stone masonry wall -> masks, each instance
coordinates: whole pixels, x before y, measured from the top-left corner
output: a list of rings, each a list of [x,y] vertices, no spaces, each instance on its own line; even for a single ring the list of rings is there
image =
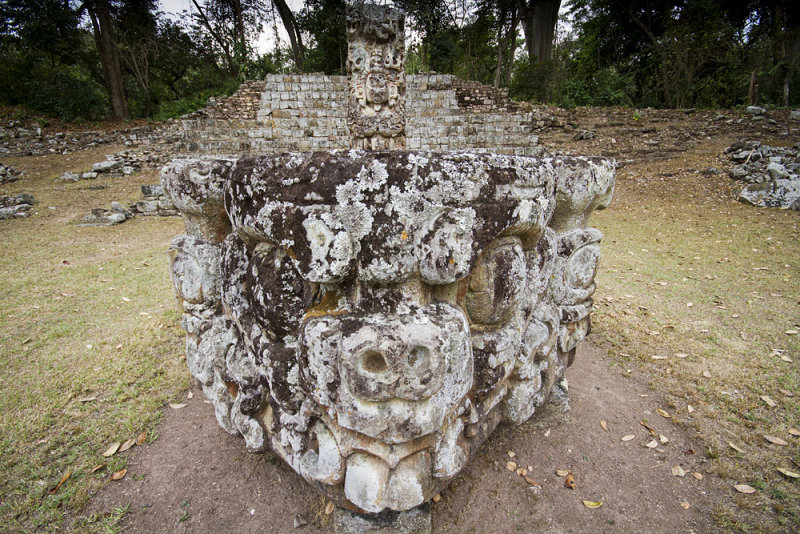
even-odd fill
[[[292,75],[268,75],[265,81],[247,82],[232,96],[215,100],[205,109],[185,117],[183,121],[184,137],[182,148],[191,153],[236,155],[350,148],[350,139],[346,119],[348,95],[348,77],[317,74],[296,74]],[[531,111],[521,111],[519,105],[507,99],[506,91],[459,79],[452,75],[424,74],[407,76],[406,131],[406,146],[411,150],[483,149],[519,155],[539,155],[538,138],[534,133],[539,124]]]

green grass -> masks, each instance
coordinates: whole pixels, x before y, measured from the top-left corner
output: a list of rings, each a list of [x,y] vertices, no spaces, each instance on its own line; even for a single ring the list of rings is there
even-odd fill
[[[639,361],[638,371],[663,392],[674,418],[696,434],[717,455],[710,467],[730,482],[757,478],[763,485],[758,499],[735,499],[736,507],[729,512],[741,527],[742,512],[749,513],[754,530],[771,531],[786,523],[798,527],[800,484],[777,473],[776,467],[794,468],[789,458],[800,461],[798,450],[800,439],[787,433],[790,428],[800,428],[800,335],[786,335],[800,325],[800,213],[753,208],[732,200],[727,177],[705,177],[685,169],[711,166],[714,150],[689,154],[685,159],[626,167],[618,175],[617,199],[609,210],[595,213],[592,222],[604,232],[603,261],[598,277],[593,330],[616,358]],[[767,443],[764,434],[782,438],[790,444],[782,447]],[[655,174],[668,169],[676,174],[666,183]],[[772,409],[759,396],[767,395],[778,404]],[[760,504],[765,498],[775,505],[764,512]],[[746,450],[743,456],[730,447],[731,441]],[[782,361],[781,355],[790,357],[794,362]],[[766,513],[766,523],[758,518]]]
[[[64,171],[52,165],[52,159],[29,158],[13,163],[29,172],[19,186],[36,194],[38,214],[28,220],[0,221],[0,288],[0,322],[3,326],[0,352],[0,532],[54,531],[62,529],[83,507],[92,492],[109,481],[110,473],[125,466],[127,452],[106,460],[100,455],[110,443],[136,437],[142,431],[153,433],[164,403],[190,384],[184,361],[179,319],[170,283],[165,252],[172,237],[181,231],[180,220],[136,219],[117,227],[82,227],[72,223],[94,205],[107,206],[111,199],[135,200],[137,184],[157,181],[153,173],[123,182],[119,179],[106,179],[110,189],[96,192],[79,188],[86,184],[54,185],[52,177]],[[54,495],[47,494],[68,470],[73,473]],[[100,531],[113,531],[114,521],[103,520],[93,525]],[[107,466],[90,475],[89,471],[101,462]],[[54,203],[58,210],[46,209]]]

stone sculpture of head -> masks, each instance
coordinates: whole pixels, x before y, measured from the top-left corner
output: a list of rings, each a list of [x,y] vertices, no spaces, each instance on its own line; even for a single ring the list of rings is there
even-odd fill
[[[174,240],[172,265],[173,281],[183,309],[189,368],[213,403],[219,423],[229,432],[242,434],[252,451],[272,450],[339,505],[358,512],[411,509],[425,502],[454,478],[501,420],[521,424],[542,404],[588,332],[600,232],[586,227],[586,217],[609,202],[613,187],[613,164],[600,158],[534,158],[474,153],[370,152],[354,151],[273,155],[234,160],[177,160],[162,170],[163,185],[187,220],[187,234]]]

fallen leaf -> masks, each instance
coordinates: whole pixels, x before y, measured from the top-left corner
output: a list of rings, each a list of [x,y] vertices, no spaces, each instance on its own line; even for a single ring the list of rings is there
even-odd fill
[[[95,396],[87,396],[89,397],[84,397],[77,400],[82,403],[83,403],[95,401],[98,398]]]
[[[667,358],[667,356],[659,355],[654,355],[650,357],[655,360],[666,360]]]
[[[140,446],[145,442],[147,435],[145,431],[143,431],[137,436],[136,441],[136,446]]]
[[[706,370],[702,373],[705,378],[710,378],[712,377],[711,373],[707,370]]]
[[[794,335],[798,334],[799,331],[794,329],[789,330],[785,331],[785,334],[790,335]]]
[[[96,464],[89,472],[89,474],[92,474],[96,472],[101,469],[105,468],[107,466],[104,464]]]
[[[655,436],[656,435],[656,431],[651,427],[642,421],[641,420],[640,425],[647,429],[650,434]]]
[[[603,430],[607,432],[608,430],[607,424],[606,420],[601,420],[600,425]]]
[[[677,465],[672,467],[671,471],[673,476],[682,477],[684,477],[686,473],[684,469],[681,466]]]
[[[794,428],[790,428],[788,431],[791,435],[800,437],[800,430]]]
[[[794,361],[790,357],[786,355],[782,355],[781,358],[781,360],[785,362],[791,363]]]
[[[734,488],[741,493],[747,494],[751,494],[756,492],[756,489],[751,486],[744,484],[737,484],[739,485],[734,485]]]
[[[677,353],[676,352],[675,357],[680,358],[685,358],[689,356],[687,353]]]
[[[328,501],[327,503],[324,511],[325,515],[330,515],[334,510],[335,506],[333,502],[332,501]],[[437,501],[441,499],[441,496],[437,493],[433,498],[434,502],[439,502]]]
[[[633,440],[635,437],[635,435],[631,434],[627,435],[626,435],[621,438],[621,441],[625,442]]]
[[[570,471],[568,470],[562,469],[558,469],[557,471],[556,469],[556,474],[560,477],[564,477],[570,474]]]
[[[136,440],[134,439],[128,439],[121,445],[118,451],[119,453],[124,452],[126,451],[136,444]]]
[[[788,443],[782,439],[777,437],[767,435],[763,435],[764,439],[771,443],[772,443],[776,445],[783,446],[788,445]]]
[[[761,395],[759,398],[764,402],[770,407],[776,407],[777,403],[767,395]]]
[[[531,478],[527,476],[525,476],[524,479],[529,485],[534,486],[540,486],[540,484],[538,482]]]
[[[187,404],[183,403],[169,403],[169,407],[173,409],[180,409],[184,408]]]
[[[121,343],[116,346],[116,350],[120,350],[124,347],[123,346]]]
[[[739,447],[733,443],[731,442],[729,442],[729,446],[736,451],[740,453],[744,453],[744,451]]]
[[[681,507],[687,510],[691,507],[690,506],[689,502],[685,501],[684,501],[680,503]]]
[[[514,452],[509,450],[508,452],[507,450],[507,455],[511,458],[513,458],[517,455]]]
[[[122,299],[124,302],[128,302],[132,301],[130,299],[126,297],[122,297]]]
[[[433,502],[438,503],[441,499],[441,494],[439,493],[438,493],[432,497]],[[332,512],[333,508],[333,504],[334,503],[330,502],[331,510]],[[329,515],[330,512],[327,512],[327,507],[326,509],[326,515]]]
[[[192,399],[194,395],[192,391],[189,391],[187,395],[187,399]]]
[[[508,461],[506,465],[507,469],[512,472],[516,470],[517,466],[517,464],[516,463],[512,461]]]
[[[697,472],[693,472],[692,475],[696,480],[703,480],[704,476],[701,473]]]
[[[659,408],[656,410],[658,414],[666,418],[671,418],[671,416],[669,413],[664,410],[660,408]]]
[[[794,397],[794,393],[793,393],[790,391],[780,388],[779,387],[779,391],[784,395],[791,398],[792,397]]]
[[[656,440],[651,440],[651,441],[645,444],[644,446],[648,448],[652,449],[658,446],[658,444]]]
[[[104,457],[109,457],[115,454],[118,450],[121,444],[121,442],[113,442],[108,448],[102,455]]]
[[[565,479],[564,486],[570,489],[574,489],[575,487],[575,481],[574,477],[572,473],[569,473],[566,477]]]
[[[661,444],[667,444],[669,441],[669,439],[665,436],[661,434],[659,436],[659,440]]]
[[[593,501],[583,500],[582,502],[586,508],[592,509],[596,509],[601,507],[604,504],[600,501]]]
[[[110,480],[114,481],[122,479],[126,474],[127,472],[127,468],[124,468],[120,470],[113,473]]]
[[[776,467],[777,471],[790,478],[800,478],[800,474],[796,472],[783,468],[779,467]]]
[[[62,477],[55,487],[54,487],[48,491],[48,494],[55,494],[62,485],[69,479],[72,474],[72,470],[68,470]]]
[[[694,411],[694,409],[692,405],[687,405],[687,409],[688,413],[693,413]]]

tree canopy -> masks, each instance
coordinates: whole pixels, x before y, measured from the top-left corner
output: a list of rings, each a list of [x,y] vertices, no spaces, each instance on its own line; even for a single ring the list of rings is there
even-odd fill
[[[800,3],[783,0],[394,0],[391,4],[408,16],[407,71],[449,73],[499,87],[509,87],[512,97],[562,105],[623,105],[676,107],[727,107],[756,103],[789,106],[800,102]],[[271,72],[319,72],[343,75],[346,63],[345,0],[307,0],[294,12],[285,0],[192,0],[191,11],[178,18],[161,13],[157,0],[7,0],[0,4],[0,105],[19,105],[66,118],[169,117],[201,107],[210,95],[229,94],[245,79],[258,79]],[[269,48],[255,46],[266,39]]]

